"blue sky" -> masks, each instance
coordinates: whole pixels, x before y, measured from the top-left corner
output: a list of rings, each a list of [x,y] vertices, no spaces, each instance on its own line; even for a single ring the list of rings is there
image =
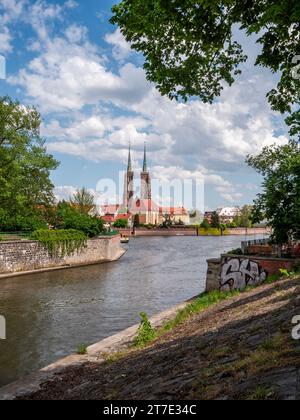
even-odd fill
[[[125,169],[129,139],[132,143],[134,166],[137,178],[142,164],[143,144],[147,141],[149,153],[148,160],[153,177],[167,181],[176,178],[189,178],[205,176],[205,208],[212,208],[250,203],[258,192],[261,179],[245,165],[245,156],[250,153],[258,153],[264,145],[286,142],[286,129],[282,117],[271,112],[264,95],[276,83],[276,76],[271,76],[267,70],[254,68],[253,64],[258,48],[253,39],[247,39],[237,30],[235,36],[243,44],[250,61],[243,66],[243,74],[232,88],[225,87],[223,94],[213,105],[203,104],[196,99],[186,104],[180,104],[160,96],[153,85],[147,82],[142,68],[143,58],[132,51],[117,28],[110,25],[111,7],[117,0],[71,0],[65,1],[53,0],[0,0],[0,54],[7,59],[7,79],[0,81],[0,95],[9,95],[26,104],[35,104],[43,116],[42,134],[47,142],[47,148],[61,163],[60,167],[52,176],[58,198],[67,197],[78,187],[85,186],[94,191],[100,178],[118,179],[120,171]]]

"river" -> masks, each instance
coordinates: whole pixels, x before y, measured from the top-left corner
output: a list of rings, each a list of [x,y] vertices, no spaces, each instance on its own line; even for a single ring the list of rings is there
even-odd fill
[[[128,247],[128,252],[118,262],[24,276],[10,279],[0,280],[0,315],[5,316],[7,324],[7,340],[0,340],[0,387],[75,351],[80,344],[89,345],[139,322],[139,312],[144,311],[150,316],[188,299],[204,291],[207,267],[206,258],[218,257],[222,252],[239,247],[244,237],[141,237],[132,239]]]

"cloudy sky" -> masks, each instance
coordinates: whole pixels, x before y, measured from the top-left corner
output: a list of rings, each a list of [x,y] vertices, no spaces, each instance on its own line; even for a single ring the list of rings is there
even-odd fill
[[[0,95],[9,95],[27,104],[35,104],[43,116],[42,134],[47,142],[47,148],[61,163],[60,167],[52,176],[58,197],[68,197],[75,188],[83,186],[95,190],[98,180],[105,178],[119,179],[119,172],[125,169],[129,139],[132,143],[134,166],[137,177],[141,166],[144,141],[148,143],[148,159],[152,175],[166,181],[179,177],[188,178],[205,176],[205,205],[207,209],[225,205],[240,205],[251,202],[259,190],[261,180],[245,163],[246,155],[259,152],[263,146],[286,141],[286,128],[281,117],[271,111],[264,96],[277,80],[268,71],[253,67],[255,54],[259,51],[253,39],[247,39],[238,30],[235,37],[242,42],[250,60],[243,66],[243,74],[233,87],[224,89],[222,96],[211,106],[196,100],[183,104],[161,97],[153,85],[146,81],[143,69],[143,59],[130,49],[117,27],[110,26],[111,6],[119,0],[0,0],[0,54],[7,59],[7,79],[0,81]]]

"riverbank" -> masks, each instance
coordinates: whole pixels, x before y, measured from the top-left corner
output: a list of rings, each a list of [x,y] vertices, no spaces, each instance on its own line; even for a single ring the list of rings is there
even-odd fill
[[[211,228],[207,229],[198,228],[194,227],[184,227],[179,228],[173,227],[169,229],[158,228],[154,227],[149,228],[136,228],[133,233],[130,229],[119,229],[120,233],[121,233],[127,236],[144,237],[161,236],[159,237],[178,236],[201,236],[205,237],[224,236],[257,236],[261,237],[270,236],[271,232],[270,228],[242,228],[228,229],[224,232],[222,232],[218,229]]]
[[[97,359],[86,356],[75,356],[72,367],[56,369],[50,368],[52,380],[46,380],[36,388],[23,389],[21,399],[160,399],[300,399],[300,361],[299,357],[300,341],[292,340],[292,318],[300,313],[300,278],[286,278],[273,284],[267,284],[222,301],[199,313],[192,316],[142,349],[131,348],[125,352],[116,345],[113,354],[98,353]],[[0,391],[1,398],[16,397],[19,392],[9,393],[9,387]]]

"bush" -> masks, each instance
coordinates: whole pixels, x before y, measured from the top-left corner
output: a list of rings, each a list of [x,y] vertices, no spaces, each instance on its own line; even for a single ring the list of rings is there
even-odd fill
[[[75,230],[37,230],[32,234],[31,238],[40,242],[47,250],[52,257],[61,257],[70,256],[77,252],[79,252],[86,246],[87,236],[83,232]]]
[[[232,229],[236,229],[238,227],[236,223],[234,222],[230,222],[232,223],[228,223],[227,226],[228,228]]]
[[[228,253],[228,254],[237,255],[243,255],[243,250],[240,248],[238,248],[233,250],[229,252]]]
[[[150,342],[156,337],[156,332],[154,328],[152,326],[150,322],[146,313],[142,312],[140,315],[141,319],[141,322],[138,331],[138,333],[134,341],[134,345],[138,347],[141,347]]]
[[[116,228],[127,228],[128,226],[128,220],[126,219],[120,219],[116,221],[113,226]]]
[[[39,215],[22,216],[18,215],[11,217],[2,209],[0,209],[0,230],[4,232],[21,232],[19,231],[27,232],[31,232],[40,229],[47,229],[48,226],[46,221]]]
[[[56,214],[55,227],[58,229],[63,229],[67,230],[71,229],[83,232],[90,238],[94,237],[102,233],[104,229],[104,224],[102,220],[96,217],[85,214],[80,213],[77,209],[73,207],[68,203],[64,202],[59,203]]]
[[[206,219],[204,219],[200,226],[202,228],[206,230],[207,230],[211,227],[209,221]]]

